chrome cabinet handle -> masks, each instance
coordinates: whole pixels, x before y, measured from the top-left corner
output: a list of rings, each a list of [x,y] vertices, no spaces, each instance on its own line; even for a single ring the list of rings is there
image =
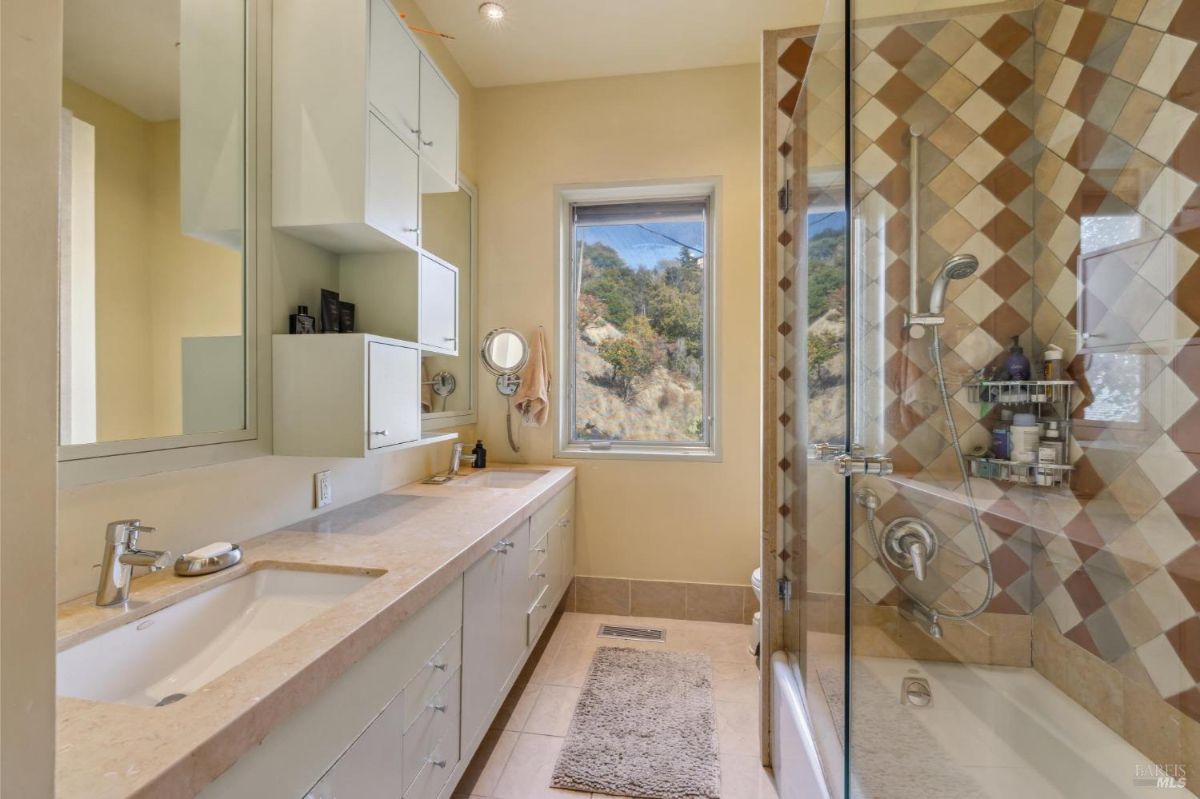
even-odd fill
[[[420,229],[417,227],[405,227],[407,228],[402,228],[402,232],[409,233],[417,233]]]
[[[445,768],[448,762],[444,759],[440,760],[436,759],[435,760],[433,754],[426,759],[427,763],[438,768]]]
[[[536,553],[540,554],[544,554],[547,552],[547,548],[543,547],[542,548],[538,548],[534,550]]]
[[[445,671],[447,667],[447,664],[438,662],[430,660],[427,665],[433,669],[441,671]]]
[[[372,435],[379,436],[389,436],[389,430],[385,428],[385,429],[374,431],[372,431]]]
[[[426,706],[436,712],[446,712],[446,704],[439,704],[435,702]]]
[[[568,518],[564,518],[557,523],[557,527],[563,528],[567,527],[571,524],[571,520]]]
[[[491,551],[500,554],[508,554],[508,549],[507,542],[501,541],[491,547]]]
[[[543,579],[547,577],[546,573],[539,572],[531,576],[536,579]]]
[[[435,143],[431,140],[427,140],[421,139],[421,144],[424,146],[428,147],[432,147]]]

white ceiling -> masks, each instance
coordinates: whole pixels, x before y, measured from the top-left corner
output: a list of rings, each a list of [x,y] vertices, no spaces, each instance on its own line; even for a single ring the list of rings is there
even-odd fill
[[[801,25],[811,17],[803,0],[499,0],[509,13],[498,25],[484,20],[478,12],[481,0],[415,0],[435,28],[455,36],[456,40],[445,42],[473,85],[480,87],[654,72],[759,62],[762,31]]]
[[[178,0],[66,0],[64,4],[64,74],[68,79],[97,93],[150,122],[179,118],[179,54],[180,8]]]

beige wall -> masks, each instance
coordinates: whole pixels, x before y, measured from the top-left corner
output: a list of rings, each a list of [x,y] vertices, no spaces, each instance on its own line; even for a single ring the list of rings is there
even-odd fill
[[[760,465],[759,461],[759,149],[760,85],[757,65],[479,90],[479,142],[481,332],[507,324],[531,335],[539,323],[552,332],[555,321],[556,220],[555,185],[715,176],[721,179],[718,262],[721,372],[719,383],[725,458],[720,464],[602,460],[569,460],[579,468],[577,569],[583,575],[745,584],[758,561]],[[522,428],[523,453],[514,457],[504,440],[504,402],[486,378],[480,385],[480,432],[496,460],[550,461],[553,453],[553,421],[542,429]]]
[[[53,795],[54,733],[54,509],[56,419],[57,199],[60,92],[58,65],[61,60],[61,3],[56,0],[5,0],[0,6],[0,363],[0,677],[0,796],[40,798]]]

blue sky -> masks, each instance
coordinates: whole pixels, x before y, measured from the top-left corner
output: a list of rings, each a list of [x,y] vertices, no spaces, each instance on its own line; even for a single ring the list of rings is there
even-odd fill
[[[705,244],[703,222],[654,222],[643,224],[588,225],[579,227],[577,234],[583,243],[602,243],[614,248],[631,268],[652,269],[663,259],[675,260],[678,256],[681,242],[692,248],[693,255],[702,255]]]

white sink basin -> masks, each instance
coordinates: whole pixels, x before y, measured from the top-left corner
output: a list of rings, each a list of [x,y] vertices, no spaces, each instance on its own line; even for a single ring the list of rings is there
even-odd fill
[[[526,486],[548,473],[546,470],[498,470],[494,471],[486,471],[468,478],[467,483],[471,485],[495,488],[508,488],[512,489],[521,488]]]
[[[57,689],[58,695],[144,706],[152,706],[189,695],[370,582],[373,576],[262,568],[60,652],[57,657]]]

